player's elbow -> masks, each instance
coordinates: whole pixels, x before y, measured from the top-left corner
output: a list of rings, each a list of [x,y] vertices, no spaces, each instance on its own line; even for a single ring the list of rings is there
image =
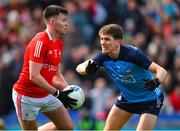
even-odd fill
[[[168,73],[167,70],[162,67],[161,66],[161,70],[163,73],[162,74],[166,77]]]
[[[162,80],[160,80],[162,84],[166,78],[166,77],[168,73],[163,67],[161,67],[157,70],[159,70],[159,75],[161,79]]]
[[[34,73],[30,73],[29,78],[32,82],[35,82],[38,78],[38,74]]]

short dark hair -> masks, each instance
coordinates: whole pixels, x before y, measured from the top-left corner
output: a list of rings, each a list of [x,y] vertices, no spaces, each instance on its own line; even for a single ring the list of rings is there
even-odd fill
[[[61,13],[67,15],[68,15],[68,10],[66,8],[56,5],[50,5],[46,7],[46,8],[43,12],[43,16],[46,21],[48,21],[46,20],[52,16],[56,16],[60,14]]]
[[[111,35],[114,39],[123,39],[123,35],[124,31],[123,31],[122,27],[117,24],[109,24],[104,26],[100,29],[99,34],[99,36],[103,34]]]

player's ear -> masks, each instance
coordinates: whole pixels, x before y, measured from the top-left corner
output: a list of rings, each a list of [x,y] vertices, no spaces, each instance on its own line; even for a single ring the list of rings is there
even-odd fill
[[[122,39],[116,39],[116,41],[119,45],[120,44],[122,43]]]
[[[55,18],[54,17],[50,17],[48,22],[50,25],[54,25],[55,23]]]

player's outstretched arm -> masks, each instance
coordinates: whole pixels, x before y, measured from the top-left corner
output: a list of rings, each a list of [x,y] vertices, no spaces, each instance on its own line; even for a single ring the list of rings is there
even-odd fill
[[[82,75],[86,75],[87,74],[86,69],[90,60],[92,63],[93,61],[94,60],[90,59],[88,60],[87,60],[84,62],[80,64],[76,67],[76,71],[80,74]]]

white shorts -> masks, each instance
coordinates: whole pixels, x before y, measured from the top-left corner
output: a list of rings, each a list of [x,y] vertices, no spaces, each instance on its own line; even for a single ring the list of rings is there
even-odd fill
[[[35,98],[29,97],[22,95],[21,94],[17,92],[13,89],[13,91],[12,96],[13,100],[16,110],[17,115],[23,120],[35,120],[39,112],[48,112],[54,110],[58,108],[62,105],[62,102],[58,99],[52,95],[51,94],[45,97],[41,98]]]

